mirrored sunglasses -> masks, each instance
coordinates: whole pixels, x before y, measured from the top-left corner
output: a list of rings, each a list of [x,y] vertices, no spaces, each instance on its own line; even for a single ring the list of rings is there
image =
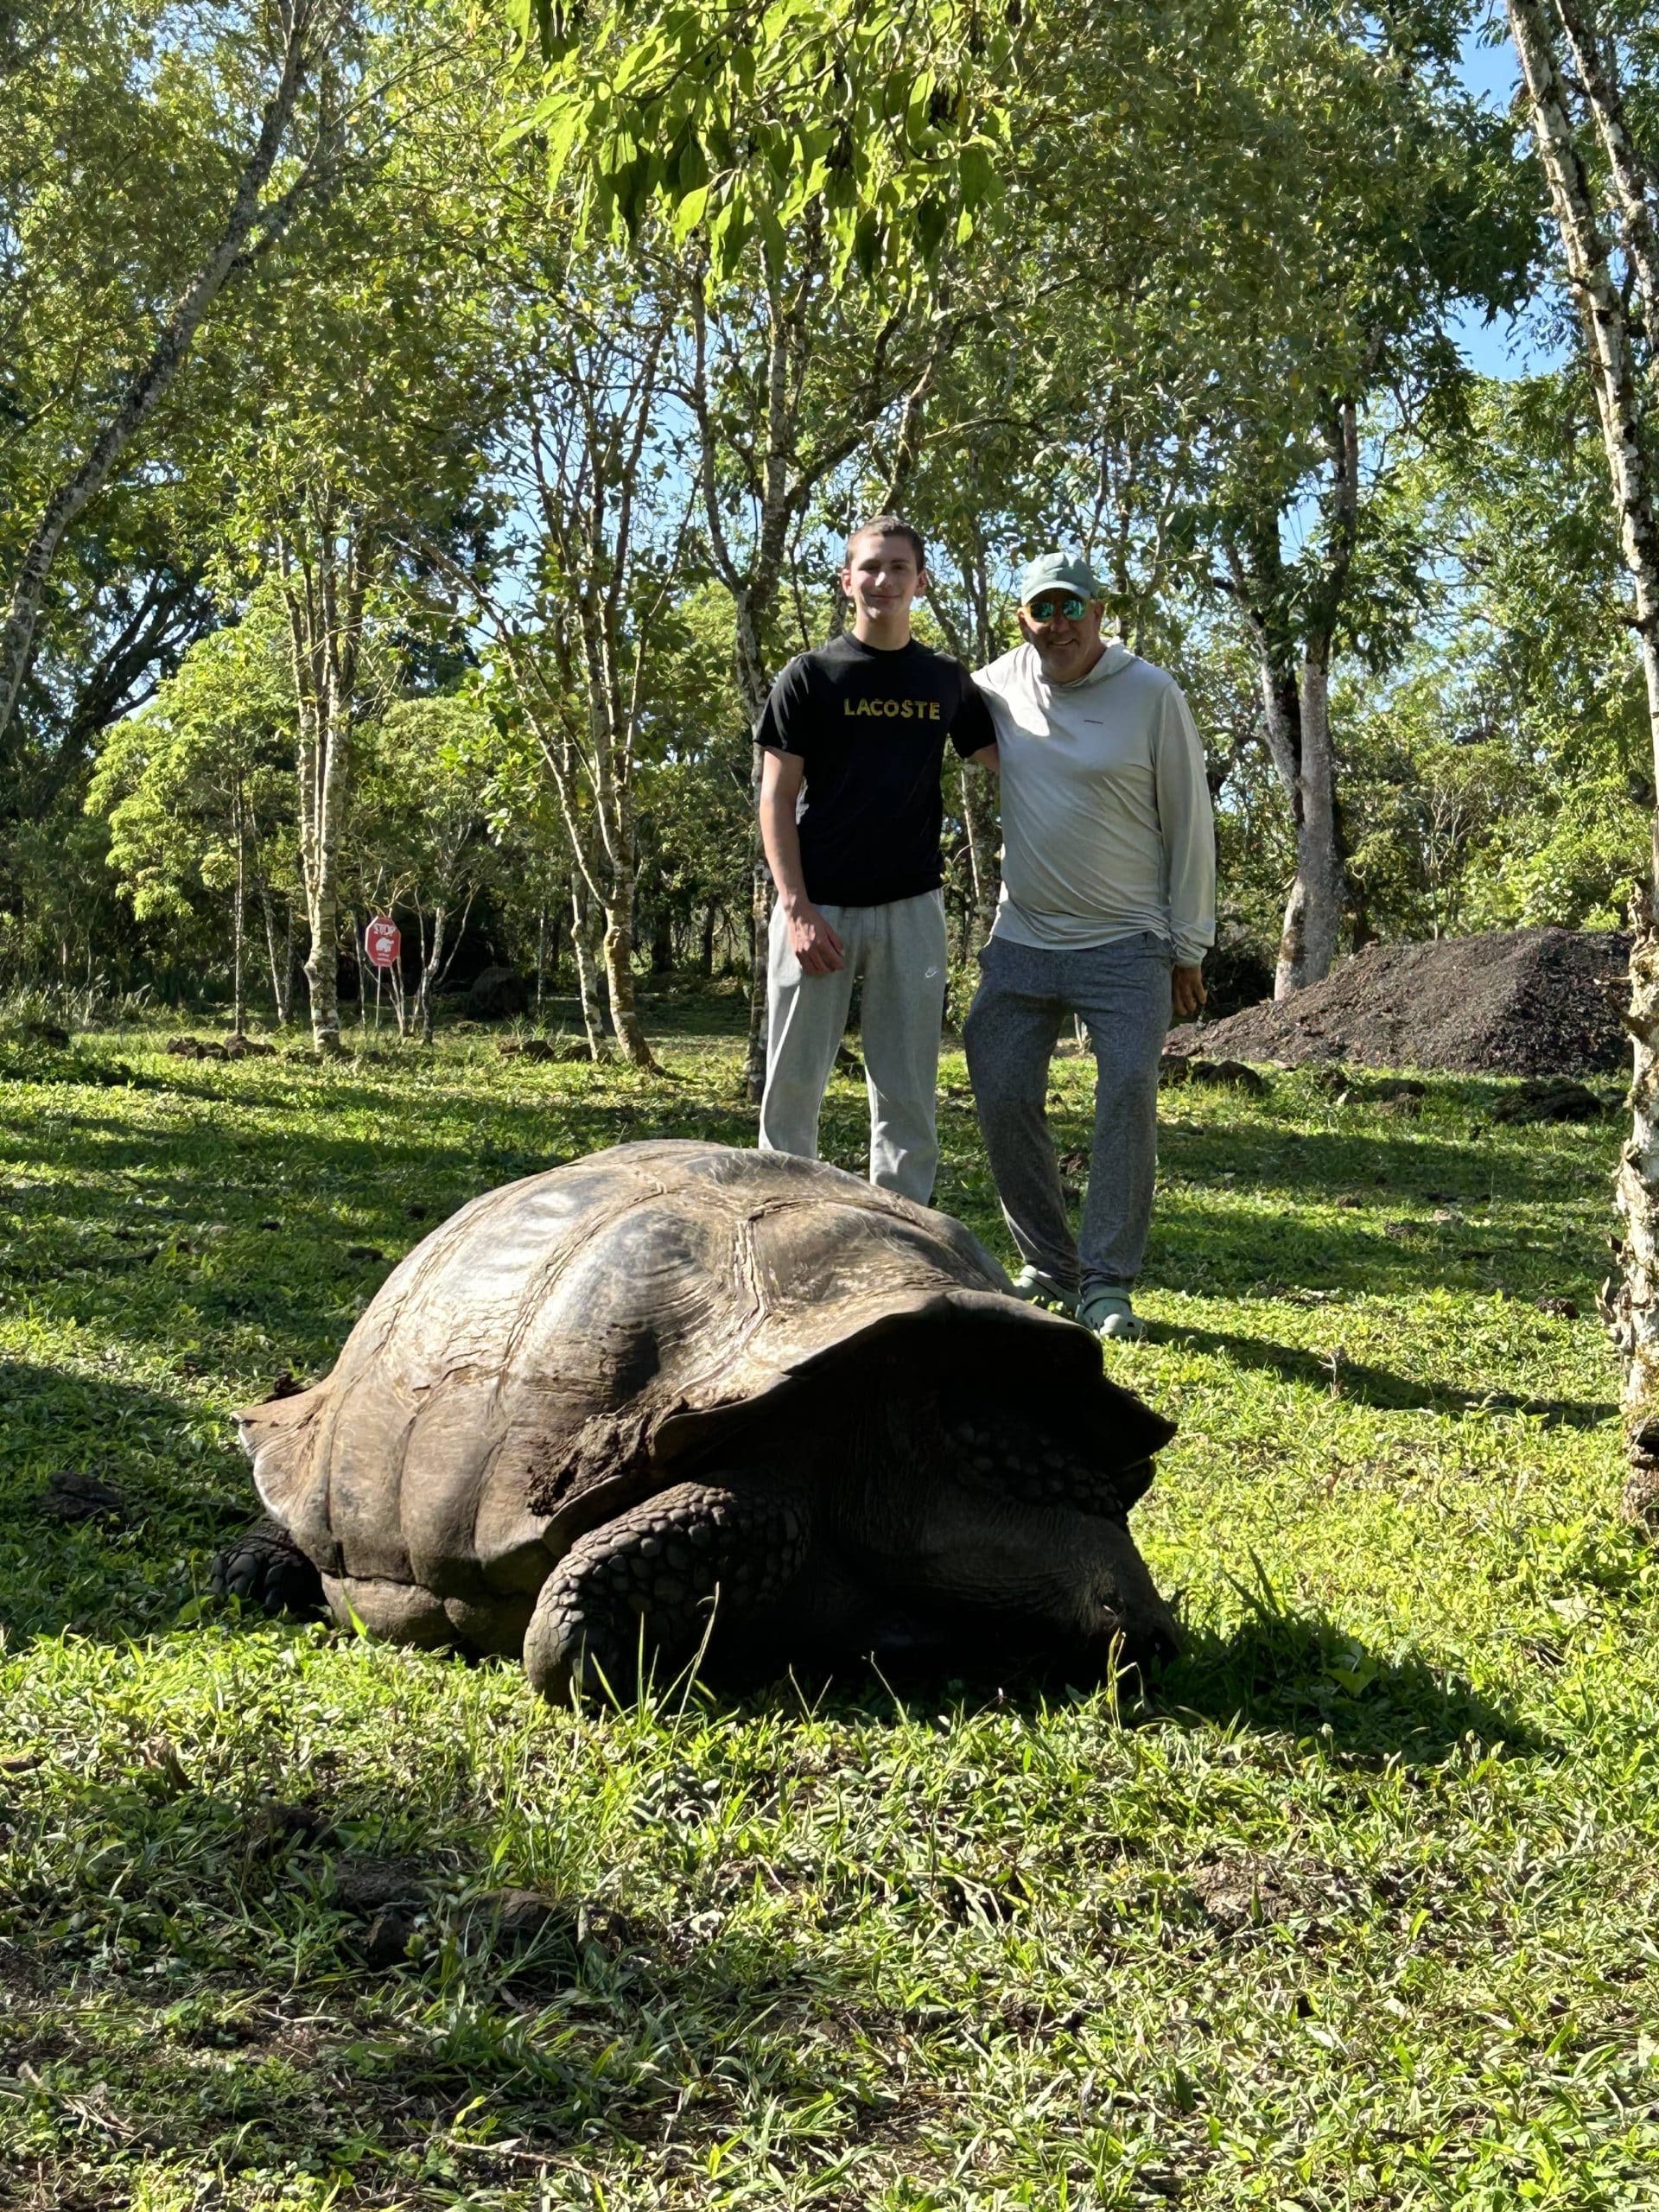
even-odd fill
[[[1053,620],[1057,612],[1073,622],[1081,620],[1086,612],[1087,601],[1073,594],[1059,597],[1045,594],[1027,602],[1027,611],[1034,620],[1039,623],[1046,623]]]

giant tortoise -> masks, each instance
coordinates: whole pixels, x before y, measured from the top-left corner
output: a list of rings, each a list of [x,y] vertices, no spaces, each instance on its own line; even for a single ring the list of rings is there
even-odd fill
[[[559,1698],[588,1673],[632,1688],[641,1656],[670,1674],[697,1656],[741,1674],[870,1654],[1000,1668],[1045,1656],[1094,1673],[1173,1650],[1175,1630],[1126,1526],[1172,1425],[1103,1375],[1096,1341],[1077,1325],[1020,1302],[982,1244],[957,1221],[817,1162],[692,1141],[626,1144],[490,1192],[462,1207],[392,1270],[321,1383],[238,1415],[269,1519],[220,1555],[215,1586],[272,1605],[325,1598],[337,1618],[392,1640],[521,1656],[533,1686]]]

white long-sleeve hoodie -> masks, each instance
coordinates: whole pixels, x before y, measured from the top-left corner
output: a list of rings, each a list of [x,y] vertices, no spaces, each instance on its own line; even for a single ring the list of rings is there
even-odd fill
[[[1214,941],[1216,872],[1213,818],[1200,740],[1184,696],[1172,677],[1113,642],[1087,674],[1071,685],[1050,686],[1033,646],[1023,645],[975,673],[995,722],[1001,766],[1003,887],[992,935],[1036,946],[1084,948],[1147,930],[1166,938],[1179,964],[1197,964]]]

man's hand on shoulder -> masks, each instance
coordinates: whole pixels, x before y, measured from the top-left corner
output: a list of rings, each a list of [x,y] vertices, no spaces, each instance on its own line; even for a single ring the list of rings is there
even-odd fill
[[[1207,992],[1203,982],[1201,964],[1187,966],[1176,964],[1172,970],[1172,1018],[1176,1023],[1191,1020],[1200,1012],[1207,1000]]]
[[[792,950],[804,975],[821,976],[837,971],[844,966],[842,941],[815,905],[804,900],[785,906],[785,919]]]

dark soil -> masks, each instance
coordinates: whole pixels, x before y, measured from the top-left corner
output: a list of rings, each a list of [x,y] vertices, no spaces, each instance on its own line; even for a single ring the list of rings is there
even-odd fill
[[[1340,1060],[1364,1065],[1529,1076],[1622,1072],[1630,1049],[1619,1020],[1630,941],[1626,934],[1548,928],[1414,944],[1374,944],[1339,963],[1327,978],[1278,1004],[1267,1000],[1223,1020],[1180,1027],[1167,1040],[1172,1052],[1287,1064]]]

